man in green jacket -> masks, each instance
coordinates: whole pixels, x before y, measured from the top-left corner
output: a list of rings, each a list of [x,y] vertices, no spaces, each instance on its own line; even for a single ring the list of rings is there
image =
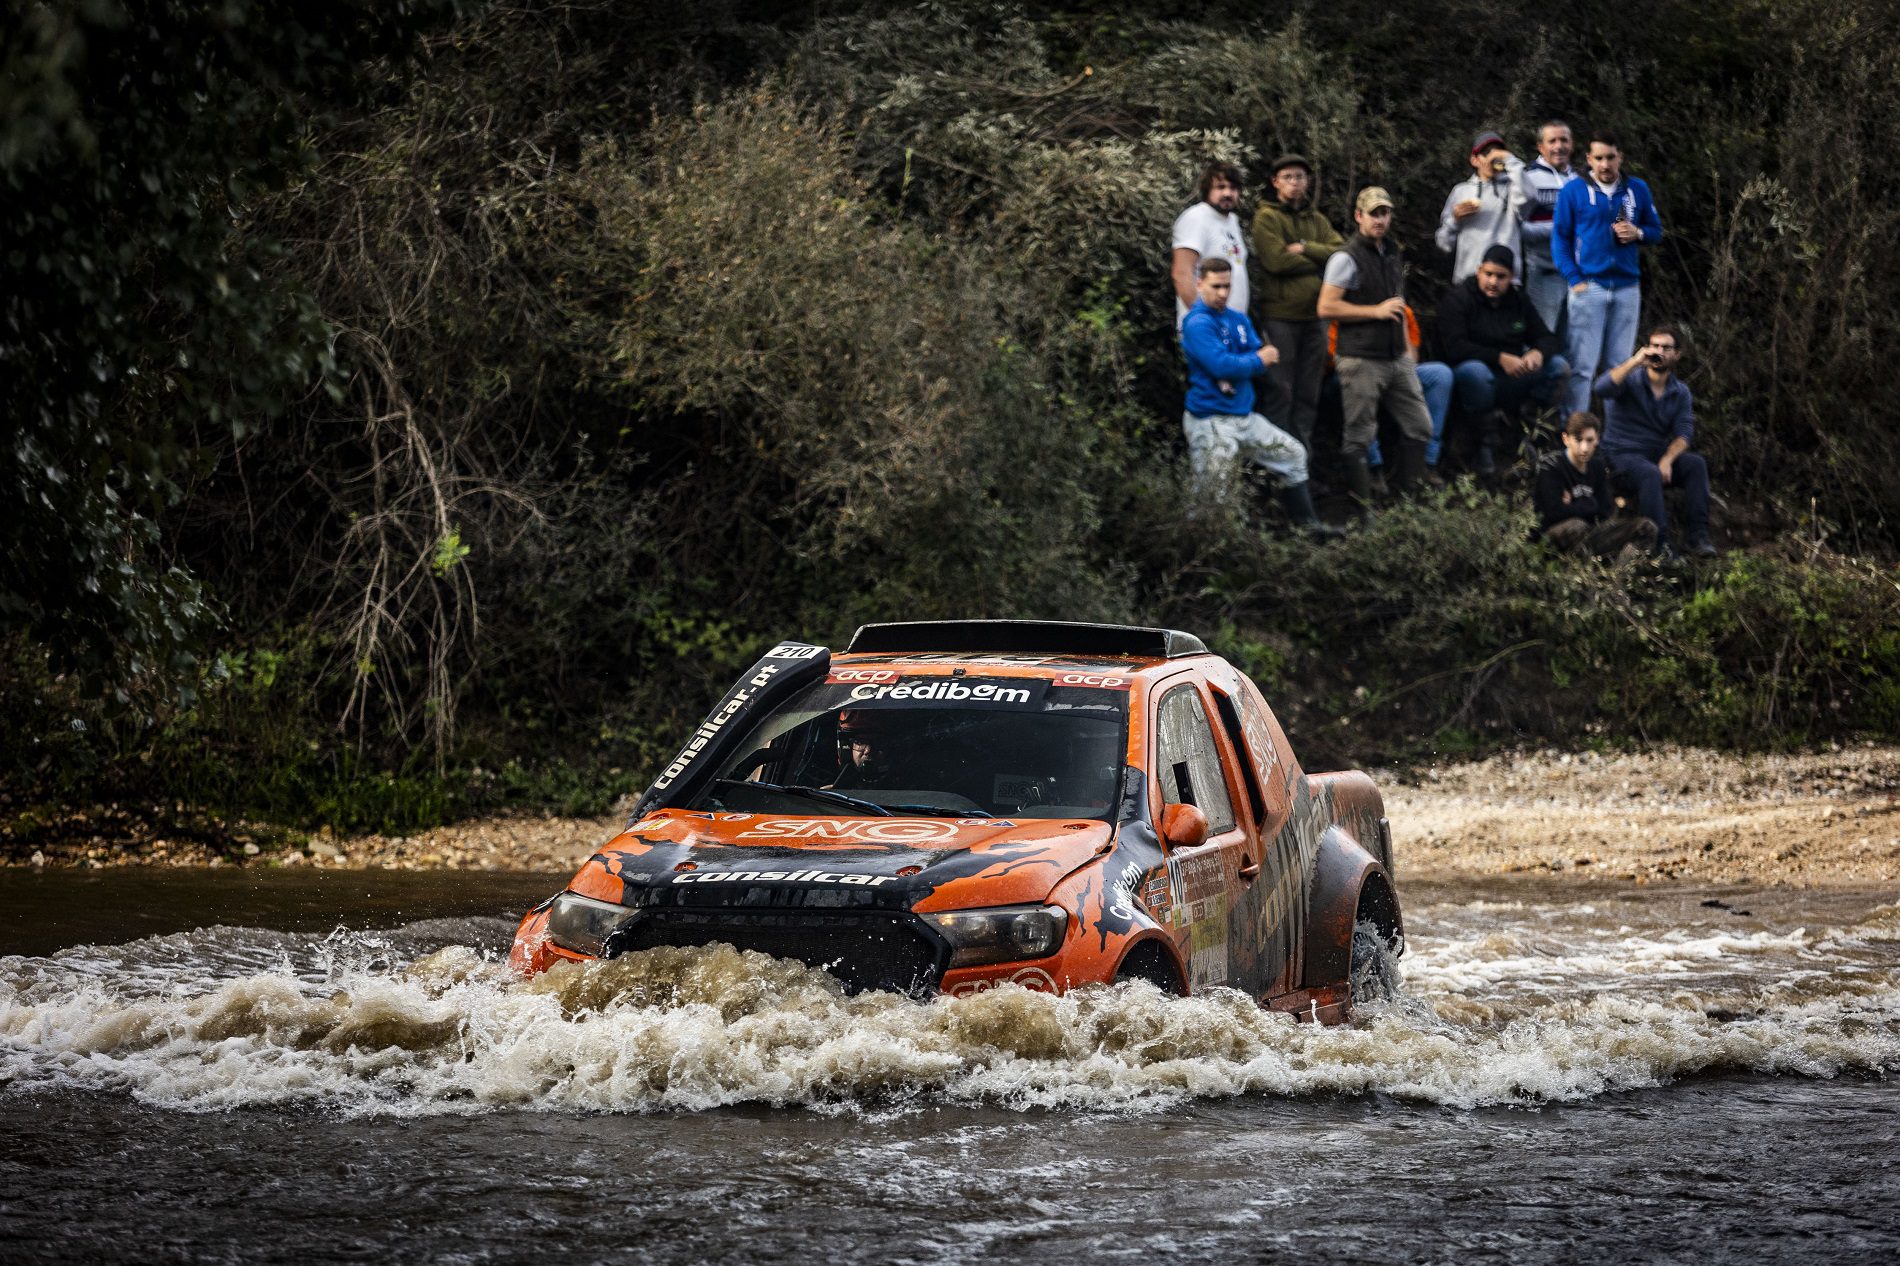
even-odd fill
[[[1311,202],[1312,172],[1309,161],[1291,152],[1276,159],[1270,171],[1274,199],[1261,204],[1253,219],[1251,230],[1259,296],[1252,305],[1265,337],[1281,353],[1278,363],[1270,368],[1281,411],[1269,415],[1285,418],[1285,428],[1310,450],[1320,391],[1328,355],[1327,326],[1315,310],[1328,257],[1344,245],[1341,236]]]

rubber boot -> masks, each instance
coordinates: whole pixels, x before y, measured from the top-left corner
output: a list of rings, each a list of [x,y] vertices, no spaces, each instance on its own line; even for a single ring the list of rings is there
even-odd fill
[[[1396,491],[1401,495],[1412,495],[1422,490],[1424,483],[1426,440],[1405,438],[1400,441],[1396,477]]]
[[[1343,456],[1343,463],[1346,480],[1346,489],[1356,504],[1358,514],[1362,521],[1369,523],[1375,518],[1370,468],[1365,453],[1348,453]]]
[[[1322,541],[1341,538],[1346,534],[1342,529],[1326,523],[1317,515],[1308,484],[1304,482],[1281,489],[1280,498],[1283,509],[1295,526],[1314,539]]]

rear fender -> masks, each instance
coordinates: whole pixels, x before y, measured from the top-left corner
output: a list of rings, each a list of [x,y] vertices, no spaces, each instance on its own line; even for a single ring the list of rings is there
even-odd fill
[[[1390,874],[1378,858],[1342,827],[1334,824],[1322,833],[1315,865],[1304,945],[1304,986],[1309,989],[1344,986],[1350,981],[1352,937],[1364,898],[1366,916],[1374,921],[1392,944],[1403,947],[1402,920]]]

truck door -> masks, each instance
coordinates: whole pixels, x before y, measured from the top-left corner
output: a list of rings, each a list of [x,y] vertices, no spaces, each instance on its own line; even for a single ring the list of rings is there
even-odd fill
[[[1190,993],[1215,985],[1230,985],[1257,994],[1265,986],[1254,983],[1251,956],[1235,943],[1235,915],[1244,901],[1258,857],[1248,831],[1235,813],[1232,782],[1201,691],[1193,680],[1183,680],[1162,692],[1156,706],[1154,768],[1159,793],[1154,799],[1157,823],[1169,804],[1192,804],[1208,818],[1208,838],[1196,847],[1170,850],[1168,865],[1176,922],[1186,926]]]

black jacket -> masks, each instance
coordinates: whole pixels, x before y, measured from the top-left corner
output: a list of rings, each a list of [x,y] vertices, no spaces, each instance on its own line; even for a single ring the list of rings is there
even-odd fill
[[[1547,361],[1563,352],[1562,342],[1547,329],[1521,288],[1513,287],[1495,301],[1482,293],[1474,276],[1454,287],[1442,298],[1437,311],[1439,349],[1444,360],[1454,366],[1473,359],[1484,363],[1494,371],[1500,371],[1499,353],[1521,355],[1533,348],[1541,351]]]
[[[1545,454],[1538,464],[1533,491],[1533,502],[1545,529],[1567,519],[1580,518],[1593,524],[1612,515],[1615,507],[1609,483],[1608,464],[1601,451],[1594,453],[1584,471],[1578,473],[1566,450]]]

